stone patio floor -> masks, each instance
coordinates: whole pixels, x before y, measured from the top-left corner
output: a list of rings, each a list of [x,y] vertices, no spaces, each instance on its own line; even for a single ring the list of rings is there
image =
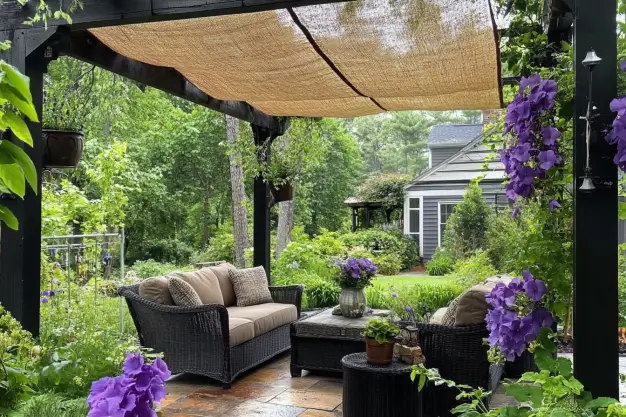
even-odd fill
[[[249,416],[264,417],[333,417],[342,416],[342,380],[340,374],[312,373],[304,371],[302,378],[291,378],[289,370],[289,354],[288,352],[242,375],[233,382],[231,390],[224,390],[218,382],[203,377],[186,374],[178,375],[167,381],[166,386],[168,394],[162,405],[162,417],[245,417]],[[506,396],[501,385],[490,403],[492,408],[514,403],[513,399]],[[626,384],[622,383],[620,387],[621,401],[625,404]],[[626,358],[620,358],[620,373],[626,373]]]

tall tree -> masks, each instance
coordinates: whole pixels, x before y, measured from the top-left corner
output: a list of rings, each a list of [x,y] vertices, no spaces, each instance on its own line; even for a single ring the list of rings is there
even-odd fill
[[[245,249],[250,246],[249,237],[244,176],[241,159],[241,154],[234,149],[234,146],[239,134],[240,121],[230,116],[225,115],[227,140],[232,151],[229,154],[229,164],[233,213],[233,229],[235,245],[235,264],[239,267],[247,267],[244,253]]]

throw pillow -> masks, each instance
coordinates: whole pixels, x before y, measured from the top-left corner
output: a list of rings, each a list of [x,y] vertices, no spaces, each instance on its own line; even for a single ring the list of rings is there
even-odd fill
[[[486,315],[489,307],[485,297],[489,294],[494,287],[496,283],[489,283],[476,285],[465,291],[458,299],[458,305],[455,312],[454,325],[457,326],[462,326],[478,324],[484,324]]]
[[[455,319],[456,313],[458,306],[459,300],[461,296],[459,296],[452,301],[451,301],[443,316],[441,320],[441,325],[448,326],[455,326]]]
[[[206,268],[200,270],[189,272],[177,272],[170,275],[181,279],[190,285],[196,292],[203,304],[219,304],[224,305],[224,301],[218,279],[212,271]]]
[[[149,278],[141,282],[138,292],[139,296],[155,303],[166,305],[174,305],[168,286],[168,277],[161,276]]]
[[[203,304],[199,296],[190,284],[179,278],[175,277],[170,277],[168,285],[170,293],[175,304],[182,307],[194,307],[203,305]]]
[[[268,286],[268,283],[265,271],[263,267],[257,267],[245,269],[230,269],[229,272],[236,298],[236,303],[237,307],[243,307],[273,302]]]

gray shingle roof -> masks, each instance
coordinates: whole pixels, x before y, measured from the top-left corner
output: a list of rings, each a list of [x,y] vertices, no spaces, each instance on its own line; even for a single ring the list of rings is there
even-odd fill
[[[428,140],[428,145],[452,145],[457,144],[462,146],[468,143],[477,137],[482,134],[483,124],[445,124],[443,125],[437,125],[432,127]]]

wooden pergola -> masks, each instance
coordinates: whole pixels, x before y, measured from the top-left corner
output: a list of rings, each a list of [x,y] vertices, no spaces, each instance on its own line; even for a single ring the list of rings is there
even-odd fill
[[[616,150],[605,142],[602,131],[613,119],[608,103],[616,96],[616,5],[614,1],[570,0],[545,0],[545,24],[550,41],[558,41],[569,28],[574,17],[574,43],[576,67],[574,201],[574,358],[575,374],[594,395],[618,397],[618,348],[616,331],[618,326],[617,279],[617,169],[611,160]],[[177,70],[147,64],[119,54],[106,46],[86,30],[93,28],[246,13],[336,2],[329,0],[84,0],[84,11],[76,12],[71,27],[60,21],[49,21],[47,30],[25,25],[24,20],[33,15],[39,1],[29,0],[24,7],[14,1],[0,3],[0,40],[12,40],[13,47],[2,57],[30,77],[33,100],[40,116],[43,102],[43,76],[50,61],[61,55],[68,55],[91,63],[113,72],[250,123],[256,144],[262,144],[284,133],[288,126],[284,118],[268,115],[242,101],[223,101],[210,96],[189,82]],[[24,200],[3,196],[4,202],[18,217],[21,229],[13,231],[3,226],[0,257],[0,301],[33,335],[39,332],[40,257],[41,245],[41,188],[38,194],[28,191]],[[594,127],[595,138],[591,146],[591,161],[597,189],[590,193],[578,192],[578,185],[583,175],[586,151],[584,116],[586,112],[589,73],[580,63],[592,46],[604,61],[595,69],[594,102],[599,112],[599,123]],[[257,177],[254,184],[254,265],[263,265],[269,273],[270,256],[269,189],[262,177]],[[35,147],[25,149],[42,175],[42,141],[35,141]],[[30,123],[33,138],[41,137],[41,125]],[[50,0],[50,8],[58,8],[59,0]]]

